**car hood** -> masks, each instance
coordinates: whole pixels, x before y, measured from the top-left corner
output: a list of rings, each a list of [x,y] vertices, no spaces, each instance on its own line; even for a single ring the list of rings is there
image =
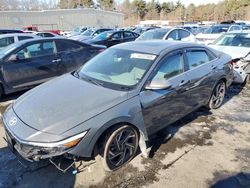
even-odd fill
[[[70,74],[67,74],[37,87],[37,88],[31,90],[19,98],[13,105],[13,109],[18,117],[27,125],[39,131],[54,134],[61,134],[78,125],[124,101],[128,98],[128,92],[112,90],[101,86],[98,86],[80,79],[76,78]]]
[[[98,44],[104,42],[102,40],[94,39],[88,39],[84,41],[85,43],[92,44]]]
[[[223,52],[231,56],[233,58],[231,59],[243,58],[249,54],[250,50],[250,48],[244,47],[227,46],[211,45],[209,45],[210,47],[222,52]]]

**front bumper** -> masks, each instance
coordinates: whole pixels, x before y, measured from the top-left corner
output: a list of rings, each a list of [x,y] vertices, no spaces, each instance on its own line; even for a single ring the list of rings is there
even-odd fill
[[[68,155],[67,152],[68,152],[72,149],[67,149],[60,147],[52,147],[46,148],[48,147],[42,147],[38,146],[30,145],[23,143],[14,136],[5,128],[6,134],[6,139],[5,139],[8,144],[9,147],[13,153],[19,155],[26,160],[33,162],[33,161],[37,161],[63,155]]]

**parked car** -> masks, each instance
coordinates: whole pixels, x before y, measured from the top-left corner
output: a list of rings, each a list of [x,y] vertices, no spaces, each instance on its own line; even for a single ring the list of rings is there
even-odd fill
[[[148,27],[144,26],[146,27],[138,27],[134,28],[133,32],[140,34],[142,34],[147,31],[158,28],[161,28],[159,27],[154,27],[156,26]]]
[[[24,40],[36,38],[40,38],[39,37],[31,34],[21,33],[15,33],[13,34],[8,34],[0,35],[0,50],[1,50],[10,45],[19,41]]]
[[[110,31],[103,32],[92,39],[87,40],[83,41],[90,44],[93,44],[104,45],[108,47],[125,42],[134,41],[139,35],[136,33],[129,31],[112,31],[114,30]]]
[[[0,29],[0,35],[4,34],[17,33],[22,33],[24,32],[20,30],[8,29]]]
[[[55,159],[66,157],[75,161],[92,157],[98,154],[102,156],[105,169],[110,170],[116,170],[130,161],[135,156],[140,142],[141,151],[145,152],[145,142],[149,141],[149,136],[155,133],[200,107],[205,105],[213,109],[219,108],[222,104],[227,87],[231,84],[233,77],[233,71],[230,56],[199,44],[171,41],[162,41],[150,41],[130,42],[114,46],[106,50],[89,61],[80,69],[72,74],[67,74],[44,84],[28,92],[16,100],[14,104],[7,109],[3,116],[3,120],[9,146],[13,150],[27,160],[34,161],[39,161],[47,158],[55,165],[60,168]]]
[[[223,33],[230,32],[238,31],[242,30],[242,26],[238,25],[222,24],[218,24],[220,25],[214,25],[210,27],[202,33],[196,35],[197,41],[201,43],[208,44],[213,42],[223,34]]]
[[[94,38],[96,36],[103,32],[108,31],[110,31],[114,29],[103,28],[101,29],[89,29],[82,33],[83,34],[76,35],[72,37],[69,38],[73,40],[83,41]]]
[[[210,47],[228,54],[232,57],[234,65],[234,82],[237,83],[244,83],[246,80],[248,75],[250,75],[250,32],[238,32],[234,33],[227,33],[218,38]]]
[[[61,36],[51,32],[34,32],[33,34],[37,35],[38,36],[46,38],[49,37],[63,37]]]
[[[178,28],[169,28],[167,29],[160,28],[156,29],[150,30],[146,32],[145,32],[136,39],[137,41],[146,40],[153,40],[157,39],[164,40],[179,40],[183,41],[196,42],[196,39],[194,35],[190,32],[184,29]]]
[[[244,25],[243,28],[243,30],[250,30],[250,25]]]
[[[77,27],[66,36],[69,37],[70,37],[81,34],[82,33],[88,29],[92,27],[88,27],[84,26],[82,27]]]
[[[106,47],[96,46],[90,45],[75,41],[67,39],[51,38],[46,39],[31,39],[23,41],[18,42],[11,45],[0,51],[0,61],[1,73],[0,82],[1,84],[0,95],[4,94],[8,94],[17,91],[26,89],[31,88],[48,80],[54,77],[73,71],[77,69],[81,66],[88,60],[97,54]]]

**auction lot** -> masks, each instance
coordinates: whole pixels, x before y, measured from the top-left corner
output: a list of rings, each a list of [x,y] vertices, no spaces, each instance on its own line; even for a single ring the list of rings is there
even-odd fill
[[[250,90],[249,86],[242,87],[238,85],[234,85],[230,87],[225,100],[223,106],[217,110],[209,111],[205,109],[201,109],[187,116],[159,133],[152,138],[150,156],[148,159],[143,158],[139,153],[128,165],[114,172],[105,172],[99,162],[91,161],[80,166],[81,172],[74,176],[71,169],[66,173],[62,173],[50,164],[21,164],[8,148],[3,138],[4,134],[2,122],[0,128],[0,187],[104,187],[189,187],[250,187]],[[23,93],[17,93],[4,98],[1,103],[1,114],[10,103]]]

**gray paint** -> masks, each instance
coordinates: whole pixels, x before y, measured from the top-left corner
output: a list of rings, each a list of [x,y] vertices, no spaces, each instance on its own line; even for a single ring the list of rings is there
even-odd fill
[[[168,80],[173,86],[166,90],[145,90],[145,85],[157,69],[163,58],[166,58],[169,54],[176,50],[185,52],[185,50],[196,48],[209,49],[204,46],[191,43],[158,41],[136,42],[121,44],[111,48],[127,49],[139,51],[146,53],[150,52],[158,55],[158,57],[139,85],[134,89],[127,92],[117,91],[94,85],[85,81],[76,79],[72,75],[68,74],[40,86],[28,92],[17,100],[13,107],[17,115],[23,122],[19,124],[14,128],[7,124],[11,116],[16,116],[10,108],[4,115],[5,127],[21,139],[26,140],[42,142],[48,142],[70,137],[88,130],[88,132],[78,145],[68,152],[77,156],[87,157],[91,157],[96,142],[101,134],[111,126],[120,123],[128,123],[134,125],[140,130],[141,136],[148,140],[148,136],[207,103],[216,84],[221,79],[227,79],[227,85],[231,84],[233,77],[233,72],[228,63],[232,59],[227,54],[220,54],[217,58],[210,62],[202,65]],[[188,82],[182,86],[180,85],[183,80]],[[40,130],[36,135],[34,129]],[[218,54],[215,50],[213,53]],[[44,134],[39,133],[44,132]]]

